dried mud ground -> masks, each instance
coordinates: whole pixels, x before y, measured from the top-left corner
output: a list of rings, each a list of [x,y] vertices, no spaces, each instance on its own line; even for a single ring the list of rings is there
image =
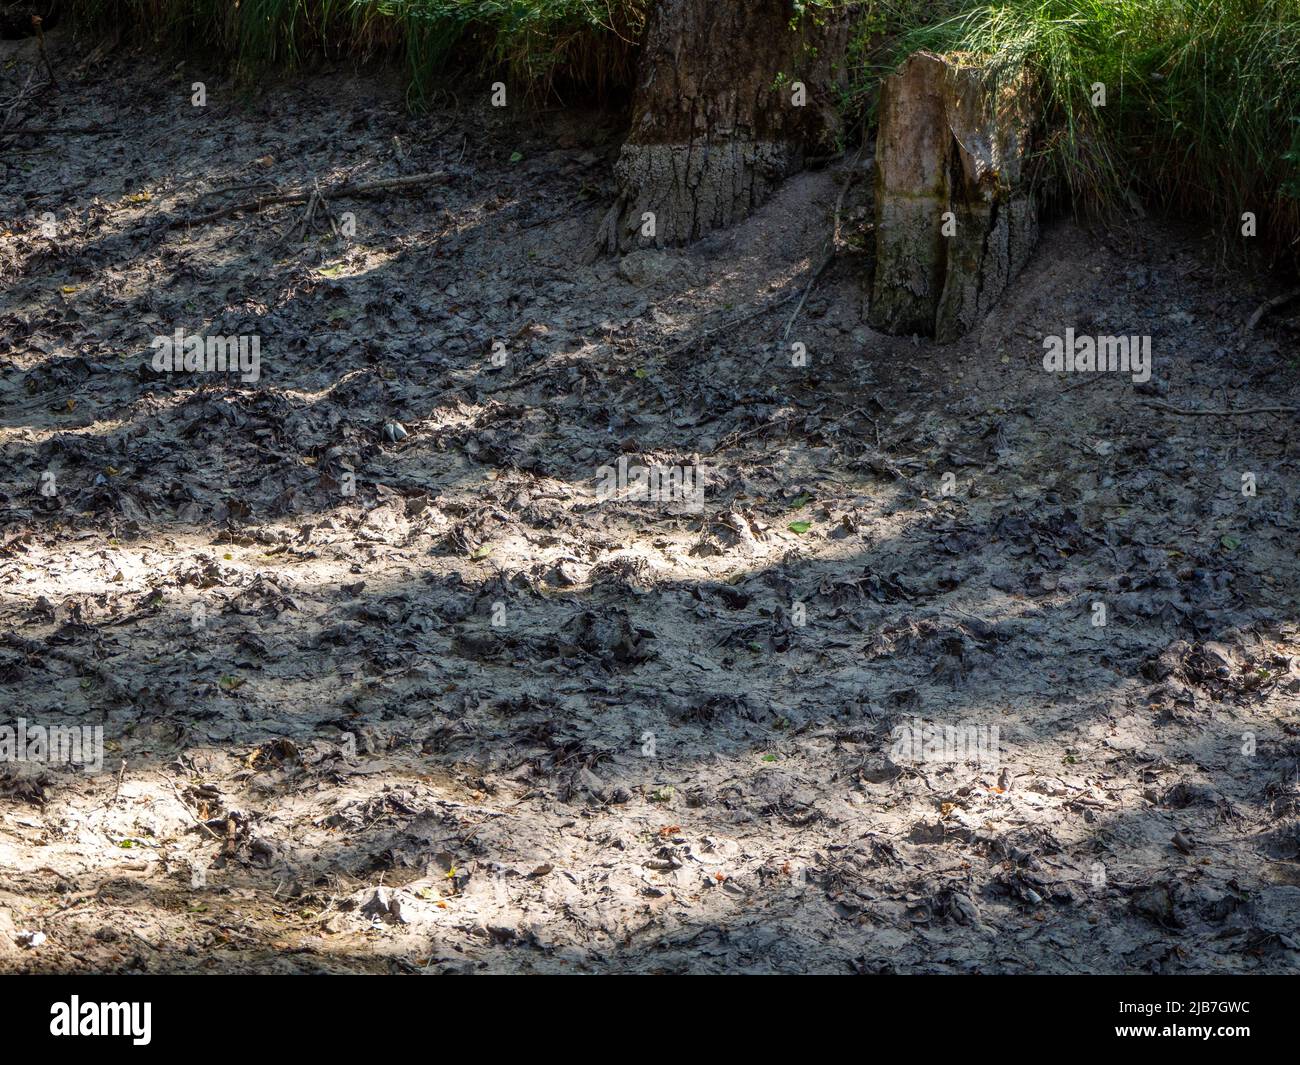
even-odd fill
[[[104,772],[19,763],[0,768],[0,970],[30,972],[1289,972],[1300,964],[1300,620],[1297,592],[1300,463],[1294,414],[1191,418],[1155,408],[1293,406],[1300,398],[1296,321],[1278,310],[1247,335],[1242,325],[1273,289],[1224,264],[1206,233],[1148,220],[1107,237],[1058,221],[1005,301],[978,333],[951,347],[875,334],[864,324],[864,254],[849,248],[821,278],[786,341],[783,328],[825,242],[844,170],[799,175],[752,219],[689,249],[584,261],[610,192],[618,116],[470,107],[409,116],[397,85],[344,73],[243,93],[211,71],[80,52],[52,37],[64,76],[25,116],[27,124],[113,127],[107,134],[10,139],[0,160],[0,683],[4,720],[104,727]],[[328,205],[356,215],[350,240],[297,204],[187,225],[184,220],[257,192],[223,187],[367,181],[438,171],[446,183]],[[1041,336],[1075,331],[1153,336],[1154,381],[1044,373]],[[261,337],[261,380],[152,372],[150,339],[175,330]],[[705,467],[705,510],[596,500],[596,470],[617,460]],[[914,719],[999,727],[1001,765],[911,763],[891,757],[891,729]],[[25,42],[4,44],[0,100],[21,89],[33,57]],[[844,228],[862,246],[870,179],[852,184]],[[207,81],[208,107],[190,106],[191,81]],[[793,341],[807,345],[809,366],[790,366]]]

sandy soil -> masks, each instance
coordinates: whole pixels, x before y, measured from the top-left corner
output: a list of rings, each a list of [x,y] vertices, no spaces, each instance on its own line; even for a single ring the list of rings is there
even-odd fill
[[[1160,409],[1291,406],[1300,401],[1297,321],[1279,310],[1246,335],[1242,324],[1273,290],[1224,262],[1205,233],[1147,220],[1106,236],[1056,221],[1008,299],[978,333],[951,347],[873,333],[864,323],[869,174],[845,198],[846,248],[782,336],[826,238],[845,169],[802,174],[748,222],[688,249],[585,261],[609,193],[619,116],[490,109],[471,89],[430,115],[410,117],[394,83],[348,75],[241,90],[207,70],[73,51],[59,39],[63,89],[21,104],[26,125],[113,127],[100,135],[15,137],[0,152],[0,720],[103,728],[104,766],[0,764],[0,971],[1287,972],[1300,963],[1300,462],[1294,413],[1198,418]],[[1044,372],[1042,337],[1076,333],[1152,336],[1154,379]],[[175,331],[260,338],[260,377],[153,371],[151,341]],[[598,499],[599,470],[623,455],[633,464],[701,467],[705,506]],[[267,208],[195,225],[184,221],[266,190],[428,173],[447,177],[409,192]],[[906,758],[895,729],[917,722],[998,730],[994,761]],[[4,43],[0,103],[20,92],[33,65],[30,42]],[[194,80],[207,82],[207,107],[190,106]]]

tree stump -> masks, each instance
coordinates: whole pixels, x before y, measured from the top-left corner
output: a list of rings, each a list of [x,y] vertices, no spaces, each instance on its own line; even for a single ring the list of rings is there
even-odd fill
[[[681,245],[746,217],[790,174],[802,168],[806,155],[832,151],[840,123],[834,96],[849,32],[845,14],[819,11],[797,18],[792,0],[659,0],[648,21],[633,104],[631,129],[617,163],[618,198],[596,236],[599,248],[612,252],[647,246]]]
[[[893,334],[920,334],[946,343],[968,332],[985,316],[1029,258],[1038,238],[1038,204],[1025,168],[1033,131],[1034,97],[1027,78],[993,87],[982,68],[960,57],[918,52],[882,84],[875,168],[876,262],[868,317],[875,328]]]

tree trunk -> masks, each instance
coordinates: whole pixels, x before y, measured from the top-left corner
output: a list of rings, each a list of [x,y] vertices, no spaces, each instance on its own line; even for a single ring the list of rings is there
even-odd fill
[[[1027,81],[990,90],[982,68],[963,64],[962,59],[919,52],[882,84],[876,158],[876,261],[869,316],[874,327],[892,334],[921,334],[947,343],[969,331],[981,320],[1029,258],[1038,237],[1038,206],[1024,171],[1032,129],[1033,97]]]
[[[792,0],[659,0],[648,21],[634,100],[631,130],[617,163],[618,199],[603,223],[597,241],[607,251],[625,251],[638,246],[683,244],[746,217],[790,174],[802,168],[806,155],[831,151],[840,126],[833,93],[847,41],[847,18],[841,14],[795,16]]]

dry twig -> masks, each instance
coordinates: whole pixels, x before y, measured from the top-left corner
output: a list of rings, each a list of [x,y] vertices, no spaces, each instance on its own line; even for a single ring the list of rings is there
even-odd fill
[[[844,200],[858,172],[862,154],[865,149],[865,144],[855,156],[835,204],[832,229],[823,258],[810,277],[801,297],[784,330],[783,339],[788,339],[790,332],[808,297],[817,281],[838,253],[841,230],[841,217]]]
[[[1300,298],[1300,288],[1282,294],[1264,302],[1252,315],[1245,327],[1246,334],[1253,331],[1263,317],[1271,311],[1295,299]]]
[[[1272,413],[1295,413],[1300,412],[1300,407],[1288,406],[1275,406],[1234,409],[1180,408],[1153,401],[1144,401],[1144,405],[1154,409],[1174,414],[1188,416],[1220,416],[1225,417]]]
[[[271,195],[227,205],[202,215],[175,219],[168,225],[173,226],[206,224],[248,210],[259,210],[271,206],[306,202],[322,197],[322,193],[317,186],[310,189]],[[358,184],[342,183],[331,187],[324,192],[329,198],[362,196],[431,184],[437,184],[452,180],[448,172],[427,172],[418,174]]]

